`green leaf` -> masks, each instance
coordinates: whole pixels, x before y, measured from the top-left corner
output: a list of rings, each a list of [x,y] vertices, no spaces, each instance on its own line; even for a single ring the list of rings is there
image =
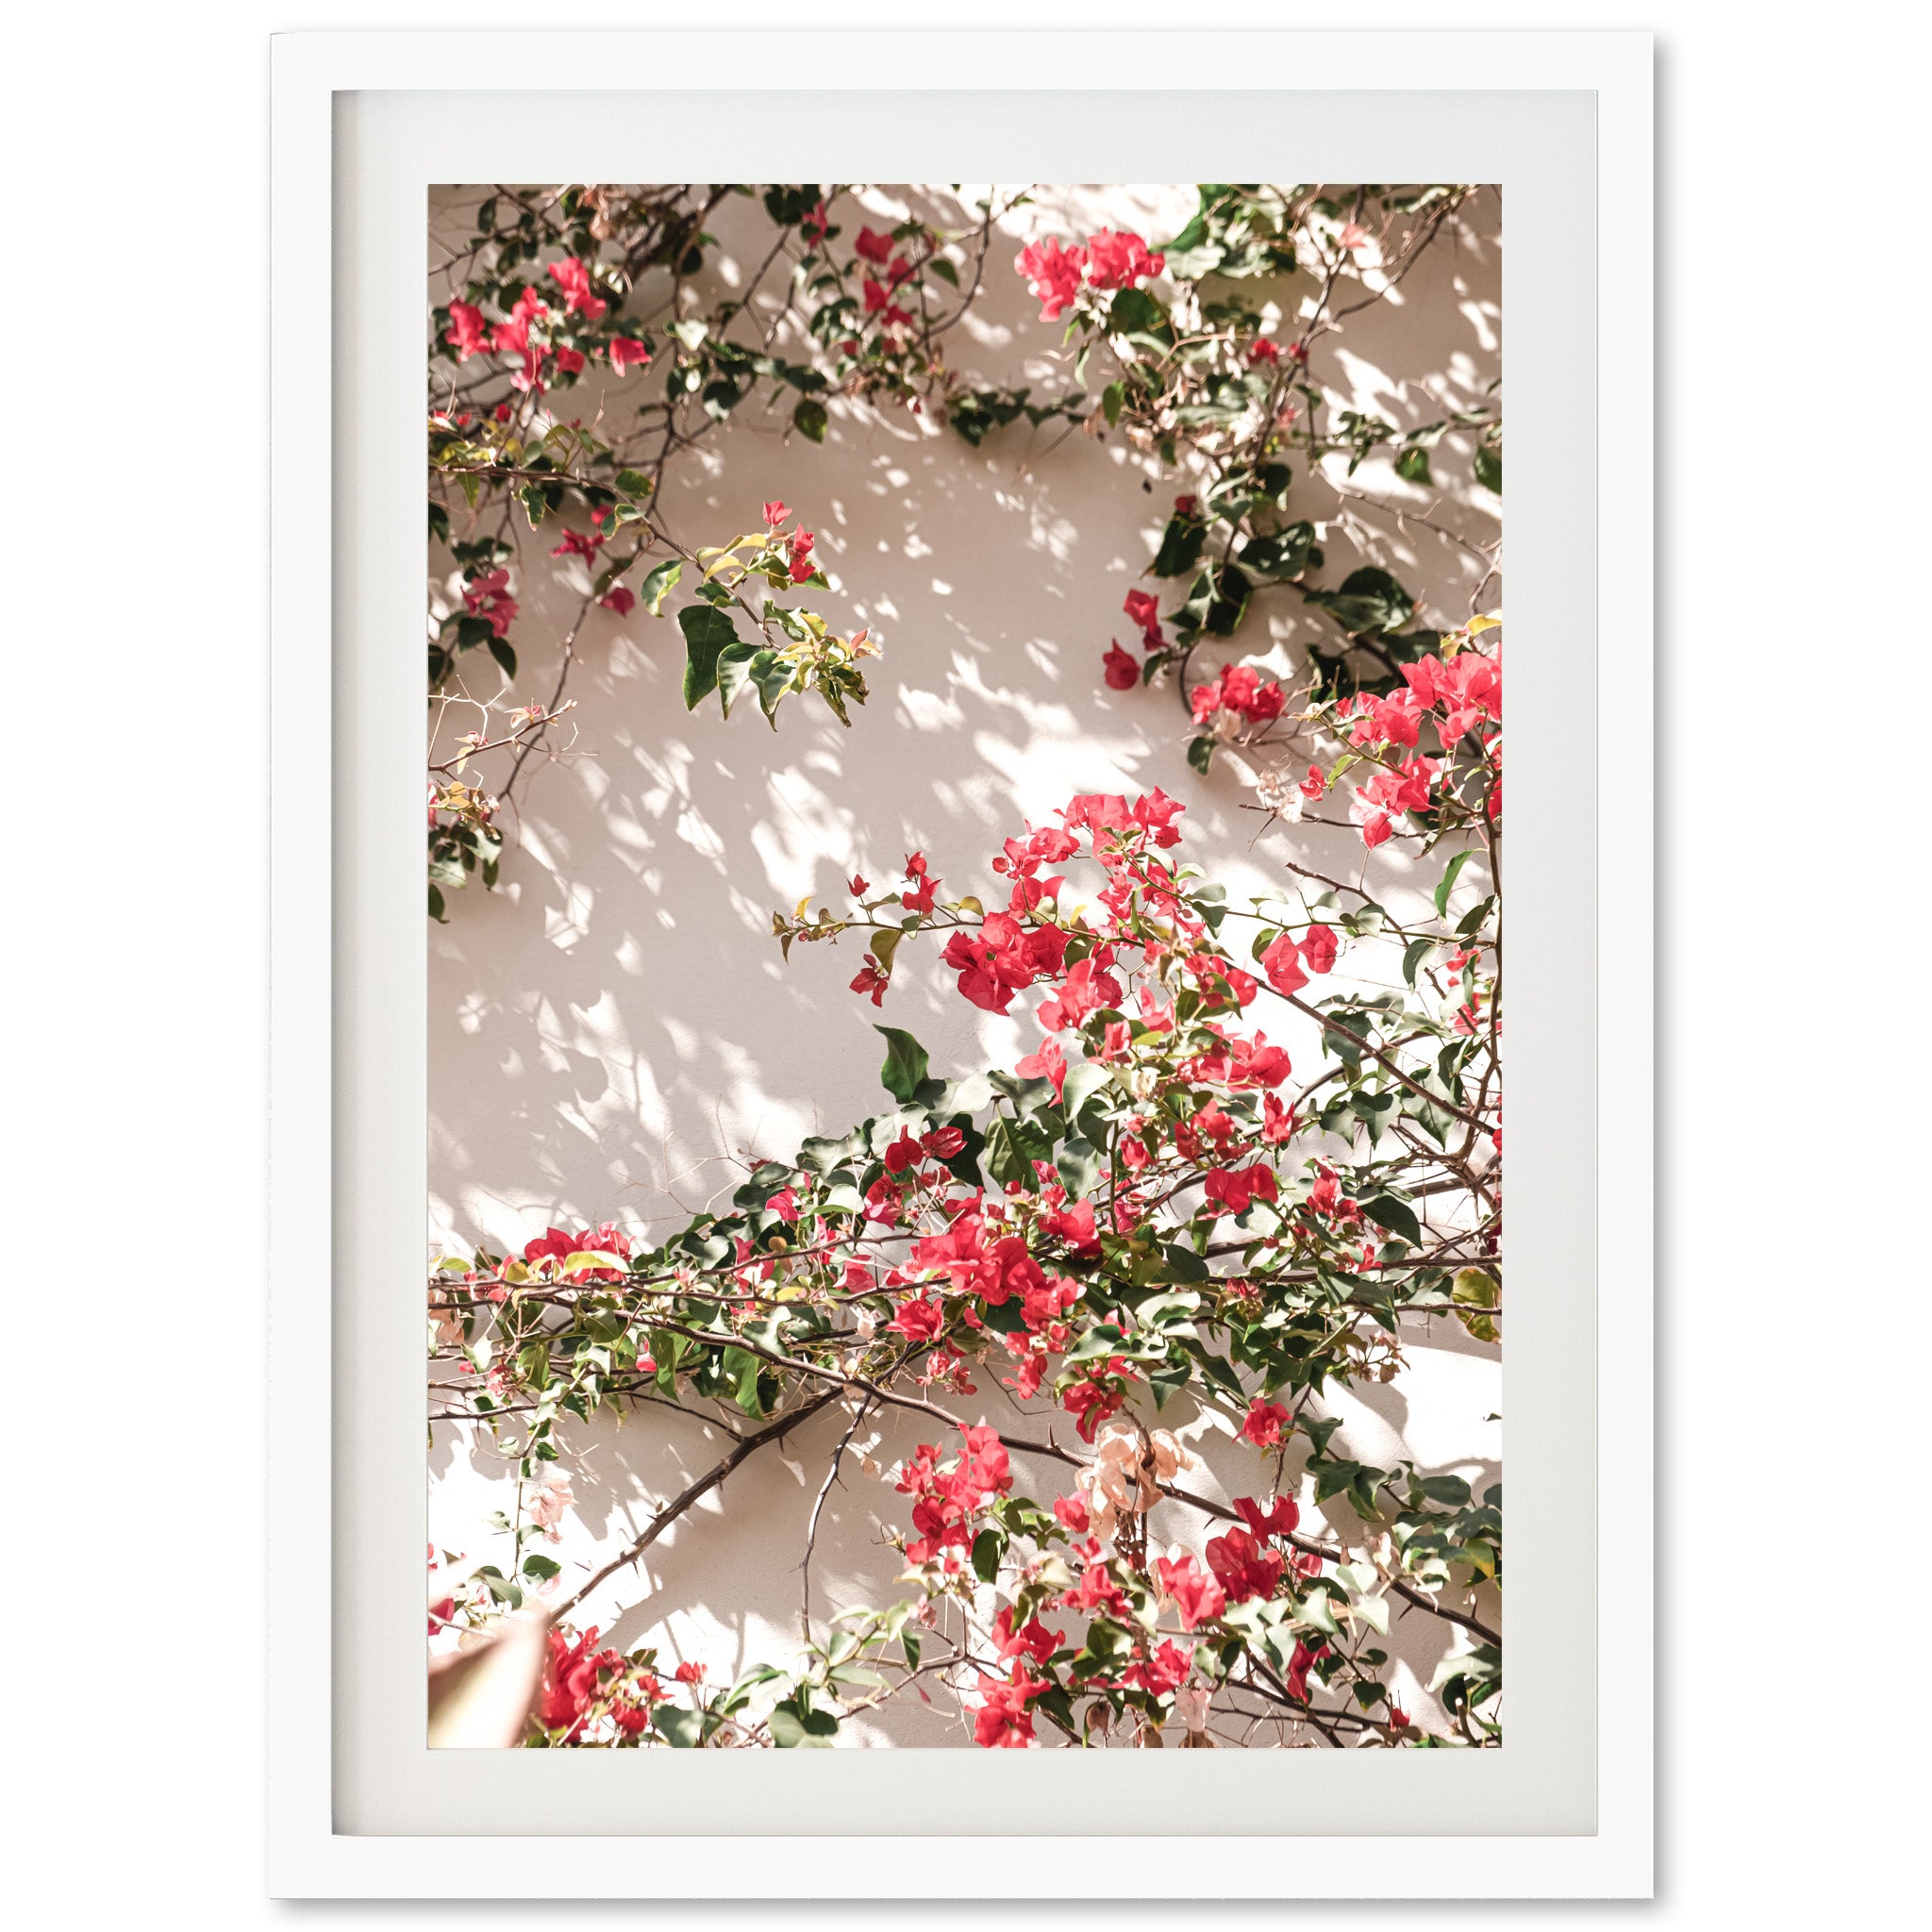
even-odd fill
[[[814,398],[807,397],[799,403],[793,414],[793,422],[798,430],[815,443],[823,443],[826,432],[828,418],[824,406]]]
[[[678,621],[687,640],[688,660],[684,682],[684,695],[688,709],[691,709],[718,685],[718,660],[724,650],[739,641],[729,615],[712,605],[690,606],[678,613]]]
[[[651,487],[649,479],[634,469],[625,468],[620,471],[615,480],[618,489],[632,497],[642,497],[650,492]]]
[[[1115,381],[1106,386],[1102,395],[1102,406],[1106,420],[1110,427],[1117,425],[1124,400],[1124,391],[1122,383]]]
[[[1476,450],[1474,465],[1475,479],[1483,487],[1497,494],[1502,493],[1502,458],[1500,448],[1485,445]]]
[[[1199,519],[1174,514],[1165,527],[1160,547],[1151,567],[1153,575],[1159,577],[1174,577],[1186,575],[1195,567],[1205,547],[1208,532],[1207,525]]]
[[[1390,573],[1375,567],[1365,567],[1351,574],[1337,591],[1305,591],[1305,599],[1328,610],[1346,630],[1354,634],[1391,632],[1400,628],[1413,615],[1414,600]]]
[[[891,1094],[904,1106],[911,1103],[918,1089],[927,1076],[929,1064],[927,1053],[909,1033],[896,1028],[875,1025],[874,1029],[886,1039],[888,1050],[880,1074],[882,1084]]]
[[[1465,848],[1453,858],[1434,891],[1434,905],[1439,917],[1445,917],[1448,898],[1461,871],[1474,854],[1473,848]]]
[[[1379,1193],[1360,1201],[1361,1212],[1412,1246],[1422,1245],[1422,1229],[1412,1208],[1407,1203],[1391,1194]]]
[[[673,558],[655,566],[643,579],[639,591],[640,598],[652,616],[661,615],[662,600],[679,580],[683,567],[682,559]]]
[[[973,1543],[972,1559],[974,1572],[982,1583],[992,1584],[996,1579],[1000,1559],[1007,1543],[1007,1537],[996,1528],[987,1528],[979,1533]]]
[[[1398,458],[1394,466],[1397,475],[1404,480],[1427,488],[1433,486],[1428,451],[1420,445],[1406,448]]]
[[[757,678],[759,658],[770,658],[771,653],[758,645],[741,641],[729,645],[719,657],[717,670],[717,680],[724,715],[728,718],[732,705],[746,686]]]
[[[1210,736],[1199,736],[1191,741],[1187,749],[1187,759],[1191,767],[1205,775],[1209,772],[1216,741]]]
[[[780,1748],[824,1748],[838,1730],[838,1720],[830,1711],[801,1709],[797,1699],[788,1699],[775,1706],[768,1723],[774,1745]]]
[[[660,1707],[654,1712],[653,1721],[656,1727],[671,1745],[676,1748],[694,1748],[701,1742],[703,1719],[699,1712],[680,1707]]]
[[[488,646],[491,655],[502,669],[507,676],[513,679],[516,674],[517,662],[515,652],[507,640],[491,634]]]

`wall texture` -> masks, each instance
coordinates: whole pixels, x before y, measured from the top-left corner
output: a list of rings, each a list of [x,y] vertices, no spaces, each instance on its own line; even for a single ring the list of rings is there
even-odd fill
[[[817,534],[827,617],[872,625],[885,652],[868,670],[874,694],[846,732],[813,697],[788,700],[773,731],[754,709],[682,708],[682,638],[670,619],[593,611],[572,676],[577,733],[567,756],[535,772],[495,894],[463,891],[430,938],[430,1240],[517,1247],[547,1223],[612,1219],[662,1232],[731,1191],[746,1166],[883,1108],[876,1019],[915,1032],[941,1075],[1003,1063],[1030,1049],[1032,1029],[967,1006],[930,952],[908,946],[882,1014],[847,991],[859,947],[802,947],[782,963],[768,920],[806,897],[839,908],[852,872],[887,883],[915,847],[956,891],[985,891],[1000,839],[1079,791],[1165,790],[1188,803],[1182,851],[1241,896],[1279,885],[1283,855],[1354,878],[1364,861],[1353,834],[1310,826],[1266,831],[1230,761],[1204,781],[1185,764],[1186,720],[1172,690],[1114,693],[1102,685],[1099,660],[1156,541],[1173,493],[1118,441],[1016,425],[975,449],[924,418],[835,404],[825,445],[815,448],[749,406],[675,471],[661,506],[685,544],[716,543],[759,525],[761,500],[780,495]],[[796,1642],[806,1519],[841,1418],[825,1415],[778,1459],[750,1464],[583,1610],[623,1645],[649,1640],[724,1671]],[[1411,427],[1484,401],[1500,374],[1500,211],[1487,193],[1382,304],[1349,321],[1315,359],[1339,402]],[[1438,450],[1434,491],[1401,483],[1385,460],[1296,483],[1299,513],[1318,520],[1332,583],[1358,559],[1386,565],[1419,597],[1423,622],[1461,621],[1487,567],[1454,537],[1493,539],[1498,500],[1473,486],[1466,443]],[[1501,1365],[1457,1328],[1415,1324],[1401,1382],[1332,1403],[1355,1454],[1493,1480],[1500,1464]],[[1043,190],[989,258],[987,293],[956,335],[955,361],[991,381],[1035,381],[1053,373],[1059,326],[1041,323],[1011,257],[1030,235],[1133,226],[1156,242],[1180,226],[1194,202],[1187,187]],[[567,1581],[714,1457],[704,1424],[652,1407],[569,1439],[576,1501],[557,1551]],[[826,1502],[811,1574],[815,1614],[891,1594],[876,1523],[901,1521],[901,1496],[850,1465]],[[439,1545],[478,1554],[507,1471],[486,1438],[440,1428],[431,1453],[430,1531]],[[546,695],[586,577],[525,538],[517,701]],[[1309,612],[1281,594],[1262,601],[1229,652],[1291,669]],[[914,1708],[868,1733],[906,1743],[960,1742],[957,1722]],[[947,193],[873,197],[873,214],[965,225]],[[1393,1646],[1425,1685],[1441,1641],[1401,1624]],[[1377,895],[1400,909],[1406,862],[1386,846],[1374,858]],[[1249,1474],[1204,1418],[1190,1430],[1214,1467]],[[1196,1527],[1171,1503],[1156,1511],[1157,1541],[1185,1540]],[[886,1466],[916,1438],[892,1424],[873,1453]],[[579,389],[558,404],[590,421],[601,394]],[[986,1374],[976,1403],[997,1424],[1005,1406]],[[609,421],[635,406],[615,384],[600,397]],[[1303,1063],[1313,1037],[1270,1025]],[[1385,964],[1344,957],[1337,979]],[[439,553],[431,595],[452,594]]]

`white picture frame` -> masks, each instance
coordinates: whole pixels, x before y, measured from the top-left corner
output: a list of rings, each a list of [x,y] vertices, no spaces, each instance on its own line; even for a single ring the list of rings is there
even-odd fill
[[[727,73],[731,91],[808,98],[819,91],[905,91],[907,72],[1049,75],[1065,92],[1150,91],[1202,34],[1014,32],[760,34],[760,60],[730,32],[289,34],[274,43],[274,758],[309,781],[299,810],[276,811],[273,935],[270,1885],[277,1897],[680,1896],[679,1839],[600,1825],[575,1833],[495,1828],[480,1807],[460,1832],[341,1828],[358,1782],[371,1772],[338,1694],[366,1647],[383,1591],[339,1591],[338,1554],[366,1507],[375,1439],[336,1426],[346,1395],[334,1342],[354,1298],[380,1291],[353,1265],[359,1198],[340,1194],[344,1121],[383,1106],[421,1119],[416,1061],[379,1050],[371,1015],[345,1026],[338,1006],[344,952],[367,942],[383,904],[358,890],[365,852],[416,832],[408,815],[387,818],[386,793],[346,788],[333,813],[317,808],[346,754],[331,724],[358,586],[370,556],[356,539],[354,474],[319,454],[319,424],[333,422],[338,446],[364,399],[331,385],[339,327],[354,326],[357,262],[337,219],[357,155],[337,145],[338,97],[354,94],[480,95],[515,75],[549,94],[660,91]],[[1614,748],[1606,708],[1596,707],[1594,1011],[1615,997],[1617,1053],[1598,1058],[1593,1147],[1597,1294],[1554,1309],[1572,1361],[1593,1362],[1598,1402],[1592,1661],[1594,1830],[1492,1832],[1461,1866],[1444,1857],[1441,1832],[1281,1835],[1293,1856],[1277,1861],[1224,1856],[1232,1841],[1206,1831],[1166,1837],[1163,1857],[1132,1863],[1042,1857],[1032,1824],[961,1838],[824,1832],[732,1833],[732,1893],[748,1898],[918,1895],[942,1856],[955,1895],[1647,1897],[1652,1890],[1652,41],[1633,33],[1241,33],[1238,90],[1267,94],[1262,75],[1291,72],[1296,95],[1591,95],[1595,98],[1595,342],[1574,342],[1575,380],[1593,394],[1594,474],[1563,479],[1595,496],[1595,677],[1615,676]],[[415,721],[358,721],[357,769],[389,771]],[[600,1753],[537,1767],[574,1804],[602,1776]],[[532,1754],[468,1754],[461,1775],[508,1790]],[[1168,1807],[1188,1759],[1141,1759],[1110,1775],[1161,1779]],[[408,1401],[413,1363],[392,1382],[358,1377],[357,1400]],[[975,1777],[979,1753],[922,1761],[922,1778]],[[1434,1774],[1428,1758],[1377,1754],[1421,1779]],[[1512,1502],[1512,1535],[1536,1536],[1535,1515]],[[418,433],[412,413],[390,431],[396,452]],[[1615,387],[1603,380],[1603,344],[1616,343]],[[487,1831],[498,1856],[480,1859],[471,1840]],[[515,178],[515,147],[491,178]]]

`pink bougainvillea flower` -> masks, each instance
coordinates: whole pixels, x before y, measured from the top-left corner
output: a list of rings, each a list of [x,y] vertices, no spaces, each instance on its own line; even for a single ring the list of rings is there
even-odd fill
[[[1118,691],[1133,690],[1140,683],[1140,668],[1136,661],[1119,647],[1117,641],[1110,641],[1110,646],[1103,658],[1105,680],[1108,688]]]
[[[608,308],[608,303],[594,294],[588,268],[580,258],[572,257],[551,265],[548,272],[566,297],[566,310],[583,314],[587,320],[594,321],[602,318]]]
[[[598,600],[600,605],[614,611],[621,616],[628,615],[635,607],[637,600],[635,593],[627,587],[616,584]]]
[[[1256,1162],[1245,1168],[1214,1170],[1206,1175],[1203,1191],[1207,1199],[1223,1207],[1230,1215],[1243,1214],[1255,1199],[1274,1200],[1277,1196],[1277,1183],[1274,1174],[1265,1163]]]
[[[818,568],[809,556],[816,542],[814,533],[802,529],[793,532],[790,546],[790,576],[792,583],[803,583],[811,577]]]
[[[1355,251],[1365,247],[1371,240],[1368,230],[1356,222],[1351,221],[1342,226],[1337,236],[1338,244],[1344,250]]]
[[[1137,281],[1159,275],[1164,267],[1164,253],[1149,254],[1143,238],[1131,231],[1113,232],[1102,229],[1088,239],[1088,275],[1093,287],[1111,290],[1130,287]]]
[[[1057,1033],[1080,1025],[1091,1013],[1105,1008],[1118,1008],[1124,995],[1120,982],[1111,973],[1102,970],[1096,958],[1091,957],[1071,967],[1058,994],[1042,1004],[1039,1010],[1040,1023],[1048,1032]]]
[[[609,357],[614,372],[622,377],[630,368],[645,366],[653,359],[644,343],[635,339],[619,337],[609,343]]]
[[[882,1008],[883,994],[890,983],[888,975],[880,969],[874,956],[869,951],[864,957],[865,963],[850,983],[850,991],[870,996],[874,1006]]]
[[[566,346],[558,346],[552,351],[558,371],[561,374],[572,375],[581,374],[586,365],[586,358],[583,353]]]
[[[1048,1681],[1031,1678],[1024,1658],[1013,1662],[1009,1678],[1003,1680],[980,1674],[976,1684],[982,1702],[974,1722],[974,1740],[981,1748],[1024,1748],[1034,1741],[1033,1721],[1026,1705],[1050,1688]]]
[[[1304,797],[1311,801],[1320,799],[1324,794],[1326,785],[1324,776],[1318,767],[1312,764],[1308,768],[1307,776],[1300,782],[1298,788]]]
[[[1239,1433],[1241,1437],[1264,1449],[1276,1447],[1283,1440],[1285,1426],[1290,1421],[1289,1411],[1283,1406],[1256,1397],[1252,1399],[1249,1409]]]
[[[1016,258],[1016,271],[1027,278],[1030,291],[1041,302],[1041,320],[1053,322],[1077,296],[1086,258],[1081,248],[1065,249],[1057,238],[1032,243],[1020,251]]]
[[[863,225],[854,241],[854,249],[860,257],[876,264],[885,264],[892,255],[893,243],[889,235],[876,232],[868,225]]]
[[[1283,932],[1263,951],[1258,961],[1271,986],[1284,996],[1291,995],[1307,984],[1308,974],[1304,969],[1300,952],[1294,940]]]
[[[1213,1575],[1197,1568],[1192,1553],[1185,1553],[1177,1559],[1158,1558],[1156,1565],[1161,1591],[1174,1602],[1185,1629],[1191,1631],[1202,1624],[1220,1618],[1227,1603],[1223,1586]]]
[[[1324,924],[1317,923],[1310,925],[1300,942],[1303,958],[1310,971],[1318,974],[1325,974],[1332,971],[1338,955],[1339,942],[1333,930]]]
[[[942,1304],[919,1297],[902,1303],[894,1319],[888,1325],[890,1329],[905,1336],[914,1343],[923,1343],[935,1338],[943,1326],[944,1317]]]
[[[1283,1557],[1264,1550],[1249,1529],[1234,1529],[1209,1541],[1206,1552],[1208,1563],[1229,1601],[1239,1602],[1257,1597],[1271,1599],[1286,1567]]]
[[[780,499],[765,501],[762,506],[762,512],[767,529],[774,531],[782,526],[789,519],[791,513],[790,508]]]
[[[486,350],[491,346],[488,333],[480,308],[460,301],[453,301],[450,305],[451,327],[443,340],[455,347],[458,361],[467,361],[472,356]]]
[[[572,555],[579,556],[587,559],[594,558],[595,553],[608,540],[602,532],[587,533],[566,530],[558,542],[549,554],[553,558]]]
[[[1288,1537],[1297,1528],[1299,1522],[1298,1504],[1291,1497],[1273,1498],[1265,1511],[1255,1498],[1241,1497],[1234,1499],[1234,1507],[1257,1538]]]
[[[1160,647],[1165,641],[1159,620],[1158,600],[1152,593],[1136,590],[1127,593],[1123,608],[1130,620],[1141,627],[1144,646],[1150,651]]]
[[[1040,1049],[1016,1062],[1014,1070],[1021,1078],[1044,1078],[1052,1081],[1057,1097],[1063,1092],[1067,1065],[1065,1055],[1058,1041],[1050,1039],[1042,1043]]]

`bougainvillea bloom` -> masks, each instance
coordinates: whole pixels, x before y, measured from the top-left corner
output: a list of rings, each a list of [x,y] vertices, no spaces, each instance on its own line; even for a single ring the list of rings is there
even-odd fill
[[[580,313],[589,321],[600,320],[608,310],[608,303],[593,293],[589,271],[581,258],[571,257],[551,265],[548,272],[566,296],[566,311]]]
[[[1117,641],[1112,641],[1103,658],[1105,680],[1109,688],[1118,691],[1129,691],[1140,683],[1140,666],[1119,647]]]
[[[480,308],[459,301],[450,303],[451,327],[443,339],[455,347],[458,361],[467,361],[474,355],[490,348],[489,334]]]
[[[1214,1575],[1198,1569],[1191,1553],[1184,1553],[1179,1559],[1158,1558],[1156,1567],[1162,1591],[1174,1601],[1185,1629],[1191,1631],[1201,1624],[1218,1619],[1225,1608],[1225,1592]]]
[[[615,585],[599,599],[599,604],[622,616],[628,615],[635,607],[637,601],[635,593],[626,586]]]
[[[1302,957],[1310,971],[1318,974],[1326,974],[1332,970],[1338,955],[1339,943],[1334,931],[1324,924],[1317,923],[1310,925],[1301,941]]]
[[[1307,984],[1308,975],[1303,968],[1301,953],[1294,940],[1283,932],[1263,951],[1258,961],[1271,986],[1284,996],[1292,994]]]
[[[1256,1397],[1251,1401],[1249,1409],[1239,1433],[1244,1439],[1264,1449],[1276,1447],[1282,1441],[1285,1427],[1290,1420],[1289,1411],[1280,1405]]]
[[[1130,231],[1114,232],[1103,229],[1091,236],[1088,244],[1088,275],[1093,287],[1109,290],[1126,288],[1141,280],[1159,275],[1165,266],[1164,253],[1149,254],[1143,238]]]
[[[783,525],[789,519],[791,513],[790,508],[781,499],[765,501],[762,506],[762,512],[767,528],[774,530]]]
[[[643,341],[628,338],[616,338],[609,343],[609,356],[614,372],[621,377],[631,368],[646,366],[652,358]]]
[[[1056,238],[1032,243],[1021,250],[1016,259],[1016,270],[1027,278],[1030,291],[1041,302],[1041,320],[1053,322],[1077,296],[1086,258],[1081,248],[1065,249]]]
[[[890,236],[879,233],[866,225],[861,227],[854,241],[854,248],[860,257],[876,264],[885,264],[892,255],[893,244]]]

